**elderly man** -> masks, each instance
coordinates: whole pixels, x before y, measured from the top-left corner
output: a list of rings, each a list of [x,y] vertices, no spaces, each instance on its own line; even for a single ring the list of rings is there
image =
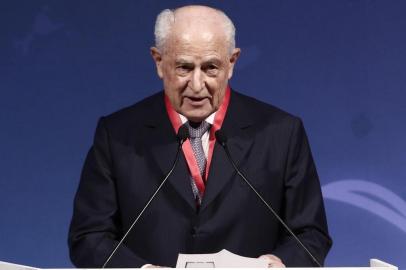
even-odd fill
[[[313,266],[314,262],[262,203],[255,194],[236,174],[221,146],[216,142],[215,131],[220,129],[226,132],[230,151],[238,166],[267,201],[282,218],[318,261],[323,261],[331,245],[318,178],[305,133],[300,119],[271,106],[231,90],[228,83],[241,50],[235,47],[235,31],[232,21],[222,12],[205,6],[186,6],[173,11],[165,10],[158,16],[155,27],[156,47],[150,48],[158,74],[163,81],[164,90],[132,106],[100,119],[93,144],[87,156],[76,197],[69,237],[71,259],[77,267],[101,267],[170,168],[177,148],[176,132],[185,122],[191,136],[185,143],[177,166],[160,192],[109,262],[106,267],[140,267],[144,265],[175,266],[178,253],[213,253],[225,249],[243,256],[267,258],[271,267],[296,266]]]

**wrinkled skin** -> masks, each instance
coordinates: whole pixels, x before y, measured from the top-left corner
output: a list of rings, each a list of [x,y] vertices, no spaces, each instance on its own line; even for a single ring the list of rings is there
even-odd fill
[[[164,51],[159,51],[156,47],[151,48],[151,53],[156,64],[158,76],[163,80],[164,90],[175,110],[193,122],[200,122],[218,109],[224,97],[228,81],[232,76],[234,66],[240,53],[240,49],[235,49],[230,53],[228,43],[222,27],[218,27],[223,21],[216,11],[209,8],[196,6],[178,9],[175,14],[176,19],[169,38],[165,44]]]

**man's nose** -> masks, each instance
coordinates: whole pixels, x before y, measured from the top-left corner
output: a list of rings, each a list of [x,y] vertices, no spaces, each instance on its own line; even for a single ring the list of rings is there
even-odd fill
[[[204,75],[202,71],[198,69],[195,69],[189,82],[190,85],[189,85],[192,90],[197,93],[198,92],[200,92],[204,87]]]

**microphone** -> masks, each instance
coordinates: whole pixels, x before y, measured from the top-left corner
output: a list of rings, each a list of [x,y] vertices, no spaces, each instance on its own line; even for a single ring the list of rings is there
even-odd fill
[[[226,153],[228,159],[234,168],[237,173],[245,182],[256,195],[268,209],[274,216],[283,226],[296,241],[299,245],[310,257],[317,265],[319,267],[323,267],[319,262],[313,255],[306,247],[303,243],[294,233],[289,227],[275,211],[270,204],[268,204],[251,183],[242,173],[237,167],[235,163],[232,158],[227,145],[227,137],[225,133],[221,130],[216,130],[215,134],[217,142],[222,146]]]
[[[118,249],[122,244],[145,211],[149,206],[163,186],[166,182],[170,175],[171,175],[177,164],[179,159],[179,154],[182,148],[183,143],[189,138],[189,132],[187,127],[185,124],[180,127],[176,136],[178,141],[178,146],[176,154],[175,159],[171,168],[164,178],[162,182],[151,196],[145,205],[126,232],[122,237],[119,242],[109,256],[105,261],[101,268],[105,268],[115,254]]]

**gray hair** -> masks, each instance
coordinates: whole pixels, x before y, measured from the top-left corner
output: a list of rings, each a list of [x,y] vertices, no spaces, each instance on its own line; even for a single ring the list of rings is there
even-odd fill
[[[158,14],[155,24],[154,34],[155,36],[155,45],[159,51],[163,52],[164,50],[165,44],[170,34],[171,29],[175,21],[175,10],[165,9]],[[223,26],[226,37],[227,42],[229,45],[229,53],[231,54],[235,48],[235,27],[233,23],[229,17],[223,12],[221,10],[215,9],[220,15],[224,20]]]

